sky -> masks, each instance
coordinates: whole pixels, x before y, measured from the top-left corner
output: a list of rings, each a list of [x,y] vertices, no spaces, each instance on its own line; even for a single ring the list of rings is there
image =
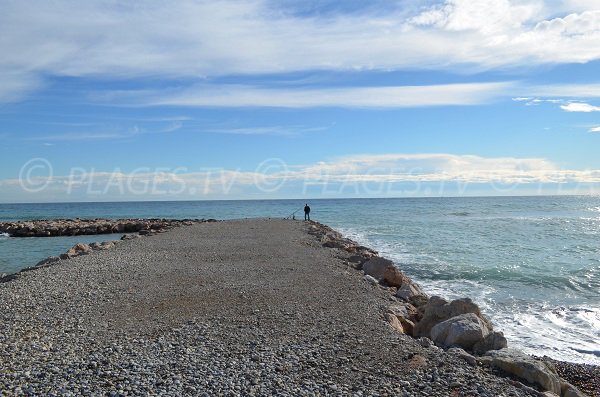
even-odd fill
[[[600,194],[600,3],[596,0],[377,0],[368,2],[355,0],[143,1],[0,1],[0,202],[98,201],[501,195],[538,194]]]

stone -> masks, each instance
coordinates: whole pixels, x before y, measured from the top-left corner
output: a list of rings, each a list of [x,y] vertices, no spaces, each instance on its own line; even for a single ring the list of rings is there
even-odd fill
[[[431,338],[434,343],[443,347],[457,346],[467,350],[471,350],[474,344],[482,340],[489,334],[489,330],[480,318],[473,313],[468,313],[453,317],[437,324],[430,331]]]
[[[330,248],[335,248],[342,249],[346,247],[346,244],[338,240],[328,240],[323,243],[323,247]]]
[[[411,280],[407,280],[398,290],[395,295],[395,296],[408,302],[412,301],[417,297],[423,297],[427,300],[427,296],[419,286]]]
[[[478,306],[469,298],[465,298],[454,300],[450,302],[438,296],[432,296],[425,305],[419,308],[423,313],[422,319],[415,325],[415,337],[425,336],[429,337],[431,329],[437,324],[451,318],[462,314],[473,313],[483,321],[489,331],[493,330],[492,324],[482,315]]]
[[[379,281],[383,281],[385,271],[387,267],[393,267],[393,263],[389,260],[381,257],[377,257],[371,259],[364,263],[362,268],[364,273],[373,277]]]
[[[348,260],[349,262],[361,265],[362,267],[362,265],[366,260],[363,256],[357,255],[353,255],[348,258]]]
[[[504,336],[502,332],[498,331],[493,331],[488,334],[483,340],[477,342],[473,347],[474,353],[479,354],[483,354],[491,350],[499,350],[507,347],[507,340]]]
[[[404,333],[408,335],[413,336],[414,330],[414,322],[406,318],[402,317],[398,317],[399,320],[404,330]]]
[[[49,257],[44,259],[36,264],[35,267],[39,267],[52,264],[57,262],[60,261],[60,257],[55,256],[51,256]]]
[[[567,382],[561,382],[561,396],[564,397],[586,397],[586,395],[581,392],[574,386]]]
[[[408,307],[404,304],[400,303],[396,303],[388,307],[388,311],[398,317],[410,318],[410,315]]]
[[[364,278],[366,281],[373,285],[377,286],[379,283],[379,281],[373,277],[369,275],[365,275]]]
[[[426,337],[422,337],[418,338],[418,341],[421,346],[426,348],[434,345],[432,340]]]
[[[525,380],[530,383],[539,385],[545,390],[561,395],[561,384],[559,376],[553,368],[548,364],[525,354],[517,350],[512,349],[491,350],[483,357],[488,357],[492,358],[491,365],[517,377]]]
[[[395,330],[400,333],[404,334],[405,332],[403,327],[401,323],[397,317],[391,313],[385,313],[385,318],[388,323]]]
[[[1,273],[3,274],[0,274],[0,283],[8,282],[14,280],[18,278],[20,276],[16,273],[9,274],[5,273]]]
[[[465,361],[472,366],[476,366],[477,364],[477,359],[473,356],[464,350],[464,349],[456,347],[452,347],[454,348],[447,349],[448,353],[454,354],[461,358]]]
[[[408,283],[409,280],[408,277],[392,264],[392,266],[388,266],[384,269],[383,276],[383,280],[388,285],[394,287],[400,287],[404,284]]]
[[[82,255],[86,255],[92,252],[92,247],[91,249],[89,245],[81,243],[78,243],[66,252],[66,255],[70,258]]]

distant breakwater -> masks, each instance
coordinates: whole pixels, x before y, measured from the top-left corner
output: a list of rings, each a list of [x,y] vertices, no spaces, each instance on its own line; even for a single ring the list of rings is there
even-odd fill
[[[204,222],[214,222],[214,219],[81,219],[77,218],[75,219],[64,219],[38,220],[11,222],[0,222],[0,233],[6,233],[11,237],[45,237],[68,236],[125,233],[140,233],[144,234],[165,231],[175,227]]]

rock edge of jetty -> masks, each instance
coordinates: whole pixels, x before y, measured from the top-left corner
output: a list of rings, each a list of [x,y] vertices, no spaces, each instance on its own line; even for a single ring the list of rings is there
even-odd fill
[[[317,237],[324,247],[339,249],[351,254],[346,260],[347,264],[364,273],[365,280],[390,292],[397,301],[385,310],[384,318],[395,331],[416,338],[424,346],[434,345],[458,354],[468,362],[493,367],[539,387],[549,396],[572,397],[584,395],[578,388],[560,376],[566,377],[590,393],[600,393],[599,384],[592,383],[599,378],[597,367],[566,363],[548,359],[533,357],[515,349],[509,349],[507,340],[501,331],[494,331],[491,321],[482,313],[477,305],[469,297],[454,300],[450,302],[440,296],[428,296],[421,287],[406,275],[390,260],[379,256],[377,252],[367,247],[362,246],[326,225],[312,221],[307,232]]]

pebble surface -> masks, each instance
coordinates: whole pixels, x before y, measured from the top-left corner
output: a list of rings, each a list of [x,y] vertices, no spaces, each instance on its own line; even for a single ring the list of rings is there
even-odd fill
[[[303,222],[272,220],[242,220],[184,226],[158,235],[123,242],[111,250],[98,251],[28,273],[0,287],[0,395],[38,396],[273,396],[537,396],[541,393],[461,357],[394,331],[382,317],[392,298],[388,291],[363,279],[362,274],[347,264],[340,250],[327,249],[306,232],[308,225]]]

